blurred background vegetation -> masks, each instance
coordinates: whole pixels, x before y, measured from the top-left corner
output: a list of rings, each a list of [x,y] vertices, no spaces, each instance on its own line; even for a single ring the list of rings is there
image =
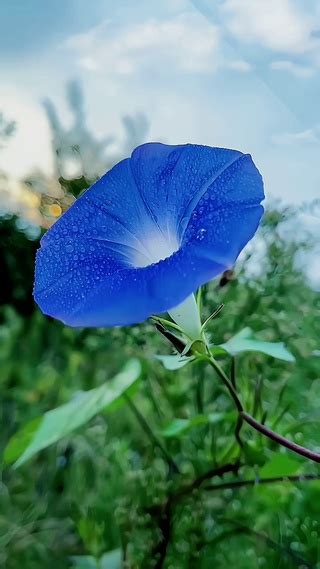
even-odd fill
[[[235,479],[233,472],[204,485],[189,489],[165,512],[166,499],[175,484],[160,453],[141,428],[130,408],[122,405],[112,413],[101,413],[80,429],[17,469],[2,464],[0,488],[0,566],[6,569],[68,568],[91,569],[139,568],[153,567],[215,569],[298,568],[320,568],[320,480],[218,487]],[[210,370],[189,366],[177,372],[168,371],[153,356],[172,351],[151,323],[112,330],[71,329],[41,314],[32,299],[34,257],[41,235],[94,179],[147,137],[149,121],[142,115],[123,118],[125,140],[121,153],[111,153],[113,136],[97,141],[86,125],[81,88],[77,83],[69,84],[67,96],[74,118],[72,127],[65,130],[51,100],[44,103],[52,131],[56,175],[51,180],[38,171],[22,182],[15,204],[11,202],[9,181],[3,172],[1,179],[0,258],[0,440],[1,456],[12,435],[26,423],[84,391],[104,384],[119,372],[128,358],[139,358],[143,372],[135,403],[178,465],[186,485],[221,462],[233,441],[235,419],[231,402]],[[203,288],[205,318],[222,302],[226,307],[210,324],[209,332],[218,344],[248,325],[262,340],[284,341],[297,360],[293,365],[256,353],[240,355],[237,361],[238,388],[248,409],[282,434],[303,445],[319,450],[320,352],[319,295],[298,262],[313,248],[312,238],[301,229],[298,210],[271,203],[255,243],[239,263],[231,279],[218,280]],[[245,466],[240,469],[240,478],[254,481],[262,471],[268,476],[320,474],[318,466],[294,456],[247,428],[243,430]],[[187,431],[176,428],[176,420],[204,414],[217,417],[217,422],[192,424]],[[14,134],[15,125],[0,117],[1,146]],[[165,555],[161,550],[164,533],[167,541]],[[318,204],[308,204],[310,212]]]

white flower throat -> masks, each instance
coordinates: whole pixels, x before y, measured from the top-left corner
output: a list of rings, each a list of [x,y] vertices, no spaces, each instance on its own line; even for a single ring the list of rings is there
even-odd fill
[[[157,229],[139,238],[137,246],[133,249],[132,264],[135,268],[142,268],[159,262],[169,257],[179,250],[180,244],[176,235],[174,232],[163,232],[159,229]],[[193,293],[179,305],[171,308],[168,312],[171,317],[188,335],[193,340],[197,340],[201,338],[201,322],[198,308]]]
[[[145,267],[165,259],[169,257],[179,249],[180,245],[177,236],[172,233],[163,234],[160,230],[156,230],[146,235],[145,235],[139,239],[139,246],[134,251],[132,261],[132,265],[137,268]]]

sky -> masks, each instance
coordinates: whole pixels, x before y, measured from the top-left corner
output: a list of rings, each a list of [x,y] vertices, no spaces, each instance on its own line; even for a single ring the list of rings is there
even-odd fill
[[[52,152],[50,144],[50,132],[42,101],[49,97],[55,104],[66,126],[71,119],[66,102],[66,83],[74,78],[83,84],[88,124],[97,136],[115,135],[121,139],[122,133],[121,118],[127,114],[145,113],[150,123],[149,140],[159,140],[174,144],[189,142],[234,148],[251,153],[264,178],[267,197],[290,203],[302,203],[320,197],[320,113],[319,106],[320,84],[320,3],[316,0],[97,0],[56,0],[50,3],[39,0],[0,0],[0,110],[6,117],[17,121],[16,133],[0,153],[0,168],[17,179],[37,170],[52,174]]]

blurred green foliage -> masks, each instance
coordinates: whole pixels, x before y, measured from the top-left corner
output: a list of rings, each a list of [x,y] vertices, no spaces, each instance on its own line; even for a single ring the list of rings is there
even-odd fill
[[[110,414],[105,409],[83,426],[17,469],[3,465],[0,489],[0,566],[6,569],[68,567],[80,569],[120,567],[120,560],[125,556],[125,567],[205,568],[234,566],[239,569],[320,567],[319,535],[320,513],[319,507],[320,485],[319,481],[265,483],[232,488],[232,481],[271,476],[320,473],[317,466],[285,451],[247,427],[242,429],[243,448],[240,469],[193,486],[193,482],[216,466],[232,460],[235,455],[234,432],[236,419],[232,402],[210,368],[190,364],[177,371],[167,371],[155,354],[173,353],[170,347],[151,323],[129,328],[86,330],[69,328],[41,315],[34,305],[31,297],[34,253],[39,240],[20,228],[17,218],[1,219],[0,234],[7,244],[1,251],[1,272],[8,277],[1,284],[0,341],[1,389],[0,420],[2,454],[12,435],[29,421],[70,400],[79,392],[108,384],[129,358],[139,358],[143,369],[138,391],[131,398],[179,467],[180,475],[171,473],[161,453],[150,440],[125,402]],[[257,352],[241,353],[236,357],[237,385],[243,401],[250,412],[288,438],[312,448],[319,448],[320,355],[319,295],[311,289],[303,274],[295,266],[295,252],[306,246],[283,237],[282,225],[295,220],[294,212],[274,209],[267,214],[258,238],[265,248],[262,256],[248,255],[239,266],[235,277],[222,287],[217,281],[205,287],[203,293],[203,318],[207,317],[222,301],[226,306],[207,327],[215,343],[222,344],[246,326],[251,328],[257,339],[274,342],[283,341],[296,358],[296,363],[288,363]],[[221,360],[226,370],[231,366],[227,353]]]

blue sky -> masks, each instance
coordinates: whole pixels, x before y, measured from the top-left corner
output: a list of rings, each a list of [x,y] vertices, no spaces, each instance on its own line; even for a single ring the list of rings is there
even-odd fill
[[[12,0],[0,6],[0,67],[1,75],[0,108],[8,118],[17,119],[18,129],[16,135],[0,155],[0,167],[19,177],[37,168],[49,172],[52,167],[49,131],[41,101],[48,96],[56,103],[65,122],[70,119],[65,101],[65,85],[70,78],[83,81],[89,125],[98,135],[115,134],[121,136],[121,116],[143,111],[150,121],[150,139],[174,143],[193,142],[237,148],[251,153],[264,176],[268,195],[297,203],[320,196],[320,114],[319,107],[320,73],[320,4],[312,0],[132,0],[94,0],[56,0],[50,3],[39,0]]]

